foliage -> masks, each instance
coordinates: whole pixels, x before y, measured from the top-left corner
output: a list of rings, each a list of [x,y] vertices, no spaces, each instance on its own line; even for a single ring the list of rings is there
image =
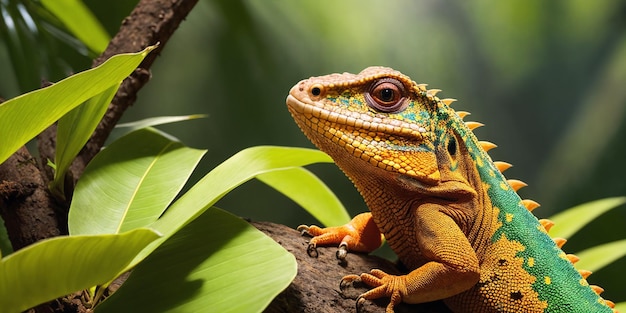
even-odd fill
[[[294,82],[303,77],[335,71],[357,71],[371,64],[391,65],[421,81],[444,87],[446,94],[461,99],[461,105],[492,126],[481,131],[483,136],[500,143],[499,155],[514,161],[518,172],[531,181],[529,191],[547,207],[565,207],[585,200],[623,193],[624,111],[624,33],[619,0],[554,2],[547,5],[542,1],[497,3],[480,1],[460,2],[379,2],[345,1],[328,10],[316,1],[293,3],[282,1],[224,1],[202,2],[178,34],[179,45],[170,45],[134,113],[140,117],[169,114],[171,109],[208,112],[214,118],[200,130],[189,130],[187,142],[211,140],[212,153],[204,158],[212,165],[251,143],[280,141],[295,145],[307,144],[285,113],[276,107]],[[337,200],[309,171],[294,165],[255,167],[246,175],[237,170],[297,150],[262,147],[237,154],[227,166],[213,172],[172,204],[192,170],[207,172],[195,166],[202,152],[188,148],[157,130],[142,129],[121,139],[170,150],[165,154],[110,150],[93,170],[93,181],[104,180],[106,186],[88,185],[90,178],[85,174],[75,195],[83,204],[74,203],[71,213],[73,235],[56,239],[69,247],[88,238],[121,238],[142,227],[154,228],[166,235],[139,254],[125,268],[137,265],[127,284],[98,310],[115,310],[131,294],[149,286],[154,293],[165,290],[157,279],[167,277],[182,283],[162,294],[156,303],[173,310],[175,305],[195,305],[195,299],[206,293],[223,299],[219,290],[204,290],[202,282],[214,278],[202,276],[203,269],[215,269],[212,258],[219,263],[221,250],[215,248],[224,241],[224,251],[250,252],[251,246],[238,245],[240,237],[266,240],[235,218],[211,206],[233,188],[255,176],[304,206],[337,208],[326,217],[326,210],[310,213],[327,225],[339,224],[348,217]],[[15,78],[3,70],[2,95],[35,89],[45,80],[55,80],[86,66],[102,48],[105,36],[80,1],[8,1],[0,1],[0,67],[13,69]],[[57,93],[43,105],[64,106],[62,112],[54,111],[55,117],[23,115],[48,125],[63,116],[60,134],[88,133],[107,98],[117,88],[114,82],[73,104],[63,101],[75,97],[86,84]],[[63,288],[37,286],[46,299],[89,286],[104,285],[122,271],[101,266],[118,251],[133,252],[119,245],[95,265],[86,258],[84,264],[105,273],[108,281],[92,280],[87,273],[79,285]],[[248,216],[269,216],[275,213],[258,213],[256,202],[272,203],[275,210],[285,206],[267,193],[250,188],[246,197],[230,197],[220,203]],[[581,268],[598,270],[624,252],[623,241],[617,241],[578,253]],[[115,30],[133,1],[85,1],[111,32]],[[6,233],[0,230],[1,266],[45,251],[54,256],[54,245],[44,241],[7,257]],[[56,155],[57,183],[84,139],[65,136]],[[174,180],[157,199],[146,197],[147,182],[162,174]],[[157,165],[171,154],[185,154],[187,161],[169,163],[181,172],[178,176]],[[334,189],[345,197],[353,192],[349,207],[363,207],[348,180]],[[31,129],[3,115],[0,105],[0,125],[10,125],[20,132]],[[16,268],[14,276],[28,286],[41,281]],[[302,199],[301,186],[289,180],[308,181],[306,189],[316,189],[312,198]],[[584,216],[620,200],[614,199],[587,206]],[[202,232],[217,227],[217,220],[239,231]],[[107,224],[95,235],[77,225]],[[72,9],[55,11],[70,14],[54,16],[50,5],[74,5]],[[6,158],[16,146],[5,146],[5,132],[0,130],[3,140],[0,152]],[[311,154],[309,161],[330,162],[316,152],[297,151],[303,155]],[[101,170],[111,165],[118,181],[108,181]],[[325,181],[340,185],[342,175],[335,172]],[[550,233],[557,234],[571,222],[558,222]],[[55,264],[42,257],[25,264]],[[160,211],[174,207],[176,211],[157,220]],[[260,307],[272,296],[266,293],[258,302]],[[616,268],[620,275],[612,275],[622,287],[621,268]],[[50,113],[46,110],[27,109],[30,114]],[[150,302],[150,292],[141,292],[142,300]],[[169,261],[169,257],[180,254],[188,258]],[[607,293],[622,294],[619,289],[607,287]],[[62,184],[55,184],[56,194],[62,194]],[[282,252],[273,245],[270,251],[280,256]],[[7,289],[0,289],[0,298],[6,298]],[[124,199],[117,203],[102,203],[106,200]],[[20,300],[11,288],[10,298]],[[100,187],[114,193],[95,192]],[[88,97],[93,104],[80,105]],[[110,220],[101,212],[113,212]],[[578,229],[590,222],[581,220]],[[239,276],[234,281],[247,285]],[[102,201],[90,206],[90,199]],[[115,160],[124,160],[118,169]],[[205,107],[208,97],[213,105]],[[623,219],[613,218],[621,226]]]
[[[0,298],[13,300],[2,302],[2,311],[11,312],[23,310],[40,303],[84,288],[92,304],[96,304],[104,289],[114,278],[138,265],[137,274],[132,273],[129,286],[124,286],[108,305],[109,310],[117,311],[115,299],[135,294],[156,280],[169,284],[162,276],[154,276],[154,268],[174,267],[167,277],[175,281],[184,281],[184,277],[173,275],[188,273],[194,281],[210,282],[191,297],[185,288],[169,290],[160,300],[179,306],[211,305],[218,311],[259,311],[294,278],[296,270],[294,257],[273,241],[238,218],[214,208],[208,210],[218,199],[237,186],[258,175],[290,197],[303,199],[304,203],[315,204],[312,200],[297,196],[300,188],[284,188],[283,184],[311,188],[308,197],[324,198],[329,189],[312,177],[303,181],[299,180],[305,172],[293,169],[315,162],[330,162],[329,157],[319,151],[296,148],[260,147],[244,150],[214,169],[177,200],[172,203],[205,151],[188,148],[169,136],[150,128],[141,128],[124,136],[99,153],[87,167],[75,190],[69,217],[70,235],[41,241],[1,259]],[[0,105],[0,125],[11,125],[2,129],[2,138],[9,138],[0,152],[4,159],[44,128],[65,114],[76,117],[72,108],[93,104],[90,100],[109,93],[148,53],[149,49],[140,53],[116,56],[99,67],[70,77],[48,88],[25,94]],[[239,301],[240,306],[214,300],[224,298],[225,282],[237,282],[237,295],[250,301]],[[82,114],[78,125],[92,125],[100,119],[100,114]],[[81,146],[86,140],[84,136],[67,136],[65,145]],[[47,107],[47,115],[38,114],[32,107]],[[281,181],[276,181],[273,171],[280,173]],[[74,131],[91,132],[91,127],[79,129]],[[335,201],[339,213],[346,211]],[[327,221],[339,220],[327,214]]]

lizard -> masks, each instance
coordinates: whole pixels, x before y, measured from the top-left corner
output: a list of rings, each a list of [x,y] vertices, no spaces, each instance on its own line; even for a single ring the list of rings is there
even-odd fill
[[[296,123],[313,144],[328,154],[353,183],[364,199],[370,211],[356,216],[346,225],[326,228],[302,225],[297,229],[311,236],[307,250],[310,256],[317,256],[317,245],[339,245],[336,258],[343,259],[349,251],[370,253],[386,241],[409,272],[403,275],[391,275],[375,268],[368,273],[344,276],[340,284],[340,289],[355,281],[361,281],[371,288],[356,299],[357,312],[360,302],[387,297],[391,299],[385,311],[391,313],[399,302],[420,303],[441,300],[455,313],[464,312],[614,312],[614,303],[601,297],[602,288],[587,283],[588,271],[575,269],[576,256],[564,253],[561,249],[566,240],[549,237],[548,230],[554,224],[548,220],[539,220],[530,212],[540,205],[531,199],[522,200],[516,191],[527,184],[517,180],[507,180],[502,173],[512,165],[505,162],[494,162],[486,152],[496,145],[476,138],[472,131],[482,123],[463,121],[468,112],[454,110],[451,106],[455,99],[440,99],[437,95],[440,89],[427,89],[425,84],[418,84],[406,75],[387,67],[368,67],[358,74],[339,73],[305,79],[297,83],[290,91],[286,101],[288,109]]]

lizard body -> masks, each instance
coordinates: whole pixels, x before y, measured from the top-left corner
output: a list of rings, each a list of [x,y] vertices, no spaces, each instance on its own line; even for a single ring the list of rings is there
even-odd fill
[[[358,300],[390,297],[389,313],[398,302],[420,303],[442,299],[453,312],[612,312],[612,302],[600,298],[601,288],[589,285],[585,279],[589,272],[576,270],[572,263],[574,256],[566,255],[548,234],[549,221],[538,221],[530,211],[539,205],[531,200],[521,200],[516,191],[525,185],[516,180],[507,181],[501,173],[508,166],[504,162],[493,162],[486,151],[496,145],[477,140],[472,131],[480,123],[464,122],[462,118],[466,113],[454,111],[449,105],[453,100],[436,98],[437,89],[429,90],[397,71],[382,67],[370,67],[358,74],[334,74],[303,80],[293,87],[287,99],[288,109],[301,129],[318,148],[329,154],[359,190],[371,212],[358,215],[350,224],[340,227],[321,228],[314,226],[300,228],[312,236],[309,250],[314,251],[316,245],[340,244],[339,258],[348,250],[370,252],[380,245],[382,234],[401,261],[411,272],[401,276],[390,275],[378,270],[363,274],[345,276],[341,284],[359,279],[374,288],[360,296]]]

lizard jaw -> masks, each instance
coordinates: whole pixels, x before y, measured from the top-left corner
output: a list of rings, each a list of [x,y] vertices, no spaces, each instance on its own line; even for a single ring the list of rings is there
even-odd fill
[[[289,110],[294,119],[302,130],[317,147],[335,157],[327,148],[328,144],[321,141],[320,137],[336,143],[329,146],[342,146],[351,155],[384,170],[410,176],[432,184],[440,181],[440,174],[437,168],[434,152],[423,144],[429,133],[424,127],[414,124],[389,118],[382,118],[363,113],[353,112],[342,110],[337,106],[324,105],[321,101],[314,101],[308,96],[307,91],[302,85],[304,81],[292,88],[286,102]],[[415,157],[407,158],[412,153]]]

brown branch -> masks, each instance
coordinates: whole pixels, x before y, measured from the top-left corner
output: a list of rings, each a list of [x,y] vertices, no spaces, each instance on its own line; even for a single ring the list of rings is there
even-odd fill
[[[355,283],[341,290],[338,285],[342,277],[349,274],[360,274],[377,268],[393,274],[399,274],[400,272],[393,263],[381,258],[369,255],[349,253],[344,264],[340,264],[335,257],[336,247],[318,247],[319,258],[313,258],[307,255],[307,245],[305,237],[300,236],[299,232],[284,225],[262,222],[254,222],[254,226],[272,238],[287,250],[294,255],[298,264],[298,270],[296,278],[282,293],[278,295],[266,309],[264,313],[276,313],[299,312],[309,313],[330,312],[356,312],[356,297],[369,289],[362,284]],[[400,304],[395,307],[395,313],[413,312],[418,313],[451,313],[441,301],[416,305]],[[359,312],[366,313],[382,313],[389,302],[389,298],[384,298],[374,301],[363,301],[359,307]]]
[[[41,163],[37,161],[24,146],[0,166],[0,214],[4,220],[14,251],[46,238],[67,234],[67,213],[68,203],[59,204],[48,190],[47,184],[52,178],[52,171],[46,164],[48,159],[54,159],[56,130],[54,125],[38,136],[38,147]],[[93,63],[94,67],[102,63],[111,56],[121,53],[140,51],[150,45],[160,43],[159,48],[147,56],[139,67],[123,82],[98,127],[75,161],[70,170],[72,174],[67,180],[71,187],[67,189],[71,192],[73,183],[80,177],[86,165],[102,147],[113,128],[127,108],[135,102],[138,92],[149,79],[149,69],[160,51],[177,28],[197,2],[197,0],[141,0],[131,14],[123,22],[118,33],[112,40],[103,54]],[[41,305],[31,310],[37,312],[46,312],[81,311],[75,301],[68,297],[67,301],[55,301]]]
[[[47,192],[47,187],[40,174],[36,161],[25,147],[22,147],[6,161],[0,165],[0,213],[3,219],[14,250],[20,249],[42,239],[57,236],[67,232],[66,220],[59,221],[58,214],[58,206]]]

